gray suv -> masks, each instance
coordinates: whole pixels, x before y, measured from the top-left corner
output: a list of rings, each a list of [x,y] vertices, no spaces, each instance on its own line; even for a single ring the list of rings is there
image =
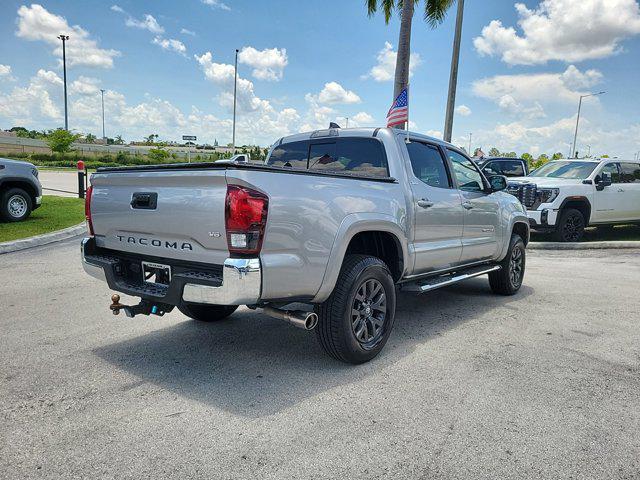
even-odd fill
[[[0,158],[0,219],[9,222],[14,222],[24,220],[30,215],[31,211],[37,208],[41,205],[42,197],[42,187],[38,178],[38,172],[35,166],[28,162],[12,160]]]

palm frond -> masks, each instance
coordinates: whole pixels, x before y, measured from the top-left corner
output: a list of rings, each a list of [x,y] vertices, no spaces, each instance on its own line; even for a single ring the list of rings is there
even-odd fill
[[[431,28],[437,27],[445,19],[448,9],[454,4],[456,0],[425,0],[424,20],[428,23]]]
[[[365,0],[368,16],[373,16],[377,11],[379,7],[382,9],[384,15],[385,21],[388,24],[392,16],[393,11],[396,7],[396,3],[395,0]]]

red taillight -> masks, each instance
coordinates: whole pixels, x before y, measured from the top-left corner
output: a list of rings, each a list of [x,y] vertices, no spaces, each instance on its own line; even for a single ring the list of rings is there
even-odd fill
[[[225,221],[227,240],[229,251],[233,253],[250,254],[256,254],[260,251],[267,219],[268,203],[268,196],[252,189],[235,185],[227,185]]]
[[[91,212],[91,204],[90,206],[91,200],[93,187],[89,186],[85,193],[85,216],[90,236],[94,236],[94,232],[92,223]]]

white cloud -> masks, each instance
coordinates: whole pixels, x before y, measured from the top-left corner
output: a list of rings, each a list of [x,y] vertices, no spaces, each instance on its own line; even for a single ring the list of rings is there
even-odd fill
[[[360,97],[353,91],[347,90],[338,83],[334,81],[324,84],[324,87],[317,96],[318,103],[323,104],[349,104],[360,103],[361,101]]]
[[[47,43],[54,47],[53,53],[58,57],[62,57],[61,41],[56,37],[62,33],[67,34],[71,37],[67,42],[66,47],[67,65],[71,67],[76,65],[81,66],[109,68],[113,66],[113,58],[121,53],[112,49],[105,49],[99,48],[96,41],[90,38],[90,34],[78,25],[71,27],[63,17],[51,13],[40,5],[34,4],[29,7],[23,5],[18,10],[17,30],[16,35],[27,40],[39,40]]]
[[[428,130],[424,133],[430,137],[442,139],[443,138],[443,134],[442,131],[438,130]]]
[[[184,28],[182,28],[180,32],[182,34],[193,36],[196,36],[196,34],[194,31]]]
[[[522,64],[526,65],[541,64],[554,60],[573,62],[606,57],[618,53],[621,49],[620,44],[623,39],[640,34],[640,7],[635,0],[543,0],[536,9],[530,9],[523,3],[515,3],[521,34],[513,27],[505,27],[500,20],[494,20],[484,27],[480,36],[474,39],[474,46],[481,55],[500,56],[503,61],[512,65]]]
[[[353,120],[355,126],[368,126],[373,125],[375,121],[373,117],[369,114],[363,111],[351,116],[349,121]]]
[[[381,82],[390,81],[394,79],[396,63],[397,52],[393,50],[392,44],[388,42],[385,42],[384,48],[377,53],[377,63],[367,74],[362,76],[363,79],[372,78],[376,81]],[[412,77],[414,71],[422,62],[420,55],[416,53],[411,53],[410,58],[409,73],[409,77]]]
[[[459,105],[455,110],[456,113],[461,116],[468,116],[472,114],[472,112],[470,108],[468,106],[464,105]]]
[[[220,0],[201,0],[203,4],[210,6],[214,8],[217,8],[228,11],[231,10],[230,7]]]
[[[253,67],[252,75],[259,80],[268,80],[277,81],[282,79],[284,69],[288,63],[286,49],[277,49],[279,48],[266,49],[259,51],[252,47],[245,47],[239,52],[238,59],[239,63],[248,65]]]
[[[7,65],[0,64],[0,77],[5,78],[3,79],[11,78],[11,73],[12,71],[11,66]]]
[[[15,126],[33,124],[33,119],[53,120],[62,118],[58,106],[62,99],[62,79],[54,72],[41,69],[37,72],[36,76],[31,78],[29,84],[25,87],[16,87],[7,95],[0,94],[0,118],[7,118],[12,120]]]
[[[142,19],[137,19],[130,16],[125,20],[125,26],[132,27],[147,30],[152,33],[159,34],[164,33],[164,29],[157,21],[153,16],[149,14],[145,14]]]
[[[516,75],[499,75],[478,80],[473,82],[472,88],[475,95],[494,101],[502,109],[507,112],[518,113],[533,106],[539,113],[545,103],[554,104],[560,102],[569,104],[576,103],[580,95],[587,93],[583,88],[592,87],[601,81],[602,75],[599,71],[589,70],[582,72],[571,64],[563,73],[520,74]],[[592,97],[591,101],[598,101]]]
[[[212,143],[216,138],[223,144],[231,140],[232,120],[203,112],[194,106],[185,112],[167,100],[148,96],[141,102],[129,103],[123,94],[112,90],[105,90],[105,112],[108,136],[120,134],[127,139],[139,139],[151,133],[158,133],[163,139],[178,140],[183,133],[196,134],[201,141]],[[39,130],[60,127],[63,121],[62,108],[63,103],[62,80],[54,71],[39,70],[26,86],[14,88],[8,95],[0,94],[0,124],[11,126],[22,126]],[[299,130],[300,116],[294,108],[287,108],[277,111],[270,107],[238,115],[237,134],[239,143],[259,144],[265,146],[271,144],[275,139]],[[98,79],[81,76],[71,84],[69,92],[69,113],[70,127],[77,132],[101,134],[101,98]]]
[[[163,49],[169,51],[173,51],[182,55],[186,57],[186,48],[184,44],[180,41],[176,39],[166,39],[156,36],[152,43],[158,45]]]
[[[120,13],[125,13],[125,12],[121,7],[116,4],[115,4],[110,7],[110,9],[113,11]]]
[[[81,76],[75,80],[71,83],[70,90],[72,94],[85,95],[97,95],[100,89],[99,86],[100,81],[98,79],[90,77]]]

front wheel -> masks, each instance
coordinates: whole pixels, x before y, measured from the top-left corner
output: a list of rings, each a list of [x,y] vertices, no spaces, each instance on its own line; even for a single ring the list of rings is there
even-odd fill
[[[570,208],[562,211],[558,222],[555,234],[555,240],[561,242],[576,242],[580,241],[583,235],[586,224],[583,214],[578,210]]]
[[[394,282],[387,265],[378,258],[362,255],[348,255],[345,259],[334,290],[329,298],[322,304],[314,307],[319,319],[316,329],[317,338],[323,349],[331,356],[346,363],[359,364],[373,359],[382,349],[387,341],[393,326],[395,315],[396,295]]]
[[[185,315],[196,320],[204,322],[210,322],[222,320],[234,313],[238,306],[211,305],[189,304],[183,304],[177,308]]]
[[[524,277],[526,262],[526,249],[523,240],[519,235],[513,234],[510,241],[509,249],[506,256],[500,263],[500,270],[489,273],[489,280],[490,286],[493,292],[501,295],[514,295],[521,287]]]
[[[0,213],[0,217],[9,222],[16,222],[26,219],[30,214],[32,210],[32,201],[30,196],[27,192],[20,188],[11,188],[1,195]]]

